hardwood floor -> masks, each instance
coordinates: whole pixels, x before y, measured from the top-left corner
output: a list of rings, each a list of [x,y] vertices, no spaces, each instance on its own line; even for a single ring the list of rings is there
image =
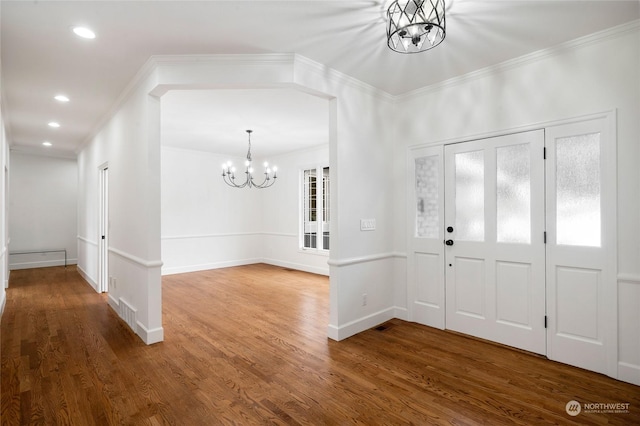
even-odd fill
[[[341,342],[326,339],[328,316],[328,278],[262,264],[164,277],[163,284],[164,342],[146,347],[108,307],[105,295],[96,294],[72,267],[12,271],[1,328],[1,417],[3,425],[29,424],[105,425],[109,424],[190,425],[238,424],[335,425],[449,424],[466,425],[537,424],[624,425],[640,424],[640,388],[632,385],[515,350],[398,320],[394,320]],[[571,418],[564,409],[570,399],[585,403],[629,403],[628,413],[584,413]]]

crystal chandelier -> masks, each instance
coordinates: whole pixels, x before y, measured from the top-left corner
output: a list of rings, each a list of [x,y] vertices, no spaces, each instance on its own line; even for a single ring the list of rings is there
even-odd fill
[[[246,169],[244,173],[246,174],[244,182],[239,184],[235,180],[235,175],[236,169],[230,161],[222,165],[222,176],[225,183],[230,186],[237,188],[251,187],[260,188],[266,188],[271,186],[274,184],[277,177],[277,167],[270,168],[267,162],[264,163],[264,180],[262,183],[258,184],[254,182],[251,151],[251,136],[252,130],[245,130],[248,134],[248,149],[245,164]]]
[[[417,53],[433,48],[442,42],[445,37],[445,0],[395,0],[390,5],[387,12],[388,21],[387,26],[387,45],[393,50],[400,53]]]

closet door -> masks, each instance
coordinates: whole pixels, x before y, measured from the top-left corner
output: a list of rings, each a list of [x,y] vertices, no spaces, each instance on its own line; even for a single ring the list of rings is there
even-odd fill
[[[547,159],[546,166],[547,188],[547,228],[548,234],[547,257],[548,313],[549,320],[548,341],[548,358],[616,377],[617,319],[617,288],[615,268],[616,250],[616,203],[615,140],[608,128],[608,120],[603,118],[549,128],[546,133]]]

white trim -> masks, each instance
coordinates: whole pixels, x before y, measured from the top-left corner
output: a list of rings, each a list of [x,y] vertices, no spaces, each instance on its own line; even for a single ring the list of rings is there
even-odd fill
[[[618,364],[618,375],[616,379],[630,383],[640,386],[640,365],[636,365],[620,361]]]
[[[299,253],[307,255],[312,255],[316,256],[329,257],[330,255],[330,250],[326,249],[317,249],[311,248],[299,247],[297,251]]]
[[[285,237],[290,238],[297,238],[298,236],[297,234],[293,233],[285,233],[267,232],[262,232],[258,235],[269,236]]]
[[[119,317],[119,300],[114,297],[113,293],[108,293],[108,302],[109,306],[117,313]]]
[[[457,137],[412,145],[407,148],[409,152],[429,147],[461,143],[520,133],[528,132],[534,130],[539,130],[557,126],[603,118],[606,119],[612,115],[617,116],[617,110],[613,109],[595,113],[555,120],[541,122],[499,130]]]
[[[329,324],[327,332],[329,338],[339,341],[347,338],[376,326],[394,318],[395,307],[390,307],[353,321],[347,323],[341,326],[337,327],[335,325]]]
[[[6,291],[2,291],[1,293],[0,291],[0,317],[3,315],[6,303]]]
[[[279,64],[290,65],[294,75],[296,68],[303,68],[307,71],[321,76],[337,83],[344,83],[387,101],[394,101],[394,96],[384,91],[303,56],[290,53],[273,53],[271,54],[229,54],[175,55],[155,55],[150,57],[131,80],[108,110],[95,125],[84,140],[75,150],[76,155],[82,151],[95,137],[104,126],[115,114],[136,89],[161,66],[166,66],[196,63],[210,65],[222,64],[227,65],[236,63],[241,66],[268,64]],[[282,87],[295,87],[300,90],[305,90],[309,92],[318,93],[304,86],[297,84],[293,75],[291,81],[282,85]],[[151,95],[156,96],[157,85],[152,91]],[[278,83],[268,84],[268,87],[276,87]],[[321,93],[326,98],[334,97],[325,93]]]
[[[409,315],[408,308],[396,306],[394,306],[394,318],[400,319],[405,321],[409,321]]]
[[[355,257],[337,260],[333,259],[329,259],[328,262],[329,266],[341,267],[344,266],[349,266],[357,264],[375,261],[388,259],[393,258],[405,258],[407,257],[406,253],[394,252],[390,252],[388,253],[383,253],[377,254],[358,257]]]
[[[137,330],[135,330],[136,334],[148,345],[164,341],[164,332],[163,327],[159,327],[152,329],[148,329],[141,323],[138,320],[136,324],[137,326]]]
[[[97,292],[99,292],[97,284],[88,274],[80,265],[76,266],[78,272],[85,281]]]
[[[129,260],[142,266],[147,268],[162,267],[163,263],[162,260],[152,260],[148,261],[146,260],[112,247],[109,247],[108,250],[109,252],[119,256],[120,257]]]
[[[262,233],[264,232],[245,232],[243,233],[236,233],[214,234],[200,234],[184,235],[162,236],[160,240],[173,240],[188,239],[211,238],[218,238],[239,237],[256,236],[267,235],[290,236],[298,237],[294,234]]]
[[[64,260],[58,259],[53,260],[37,261],[27,262],[9,263],[9,269],[12,270],[30,269],[35,268],[41,268],[57,266],[64,266]],[[77,264],[77,259],[67,258],[67,266],[69,266]]]
[[[124,103],[124,102],[128,100],[135,89],[156,70],[156,66],[151,56],[138,71],[123,90],[108,110],[106,114],[103,115],[93,127],[83,142],[81,142],[75,151],[76,155],[83,151],[86,147],[98,134],[104,127],[115,115],[120,109]]]
[[[200,271],[218,269],[230,267],[241,266],[259,263],[263,263],[261,258],[252,258],[250,259],[236,260],[190,265],[171,267],[164,267],[161,274],[164,276],[185,273],[196,272]]]
[[[580,47],[586,46],[598,43],[609,39],[623,36],[636,30],[640,27],[640,20],[635,20],[630,22],[575,39],[550,48],[544,49],[534,52],[494,65],[474,71],[437,83],[402,94],[395,97],[395,101],[402,101],[427,94],[447,88],[460,85],[492,75],[497,74],[551,57],[559,55]]]
[[[78,240],[91,245],[96,246],[98,245],[98,243],[97,241],[93,241],[86,238],[82,236],[78,235],[77,238]]]
[[[272,265],[285,268],[293,269],[305,272],[327,276],[329,276],[329,270],[328,266],[325,268],[307,265],[298,263],[282,261],[275,259],[264,258],[261,263]]]
[[[341,72],[299,54],[294,54],[294,67],[304,66],[306,71],[313,73],[324,78],[328,77],[330,81],[337,83],[345,83],[350,86],[373,96],[392,103],[397,97],[383,90]]]
[[[623,282],[635,284],[640,284],[640,275],[636,274],[621,273],[617,275],[617,281],[619,282]]]

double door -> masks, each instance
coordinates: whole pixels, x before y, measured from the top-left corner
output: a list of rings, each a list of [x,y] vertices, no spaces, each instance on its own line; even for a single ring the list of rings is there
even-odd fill
[[[409,161],[411,193],[409,208],[408,303],[410,320],[463,333],[544,355],[553,359],[604,373],[611,371],[607,353],[612,341],[606,336],[613,316],[606,289],[612,285],[611,250],[616,251],[611,237],[605,244],[604,234],[615,235],[602,217],[608,203],[602,189],[613,184],[608,178],[605,123],[605,119],[460,143],[412,150]]]

